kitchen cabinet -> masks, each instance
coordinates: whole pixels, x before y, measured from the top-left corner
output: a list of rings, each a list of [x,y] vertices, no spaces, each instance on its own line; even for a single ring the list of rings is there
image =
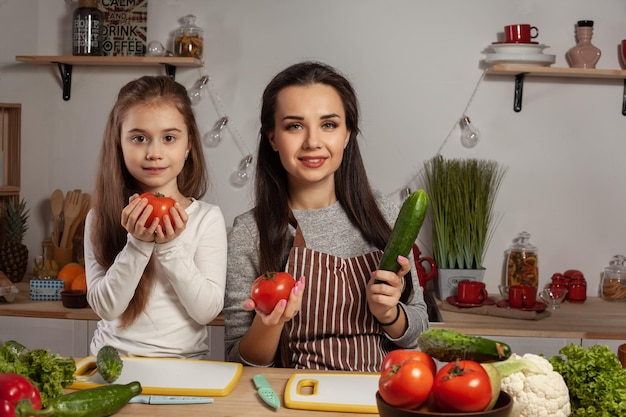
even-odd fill
[[[486,75],[511,75],[515,76],[514,96],[514,111],[520,112],[522,108],[523,85],[526,76],[589,79],[623,80],[624,86],[622,105],[622,115],[626,116],[626,70],[610,69],[592,69],[568,68],[504,64],[496,64],[486,69]]]
[[[153,67],[158,66],[163,66],[168,76],[175,78],[176,71],[177,67],[201,67],[203,64],[200,59],[191,57],[178,57],[162,56],[160,57],[146,56],[44,56],[36,56],[24,55],[20,56],[16,56],[16,61],[32,64],[57,65],[60,73],[63,85],[63,100],[70,100],[73,66],[149,66]]]

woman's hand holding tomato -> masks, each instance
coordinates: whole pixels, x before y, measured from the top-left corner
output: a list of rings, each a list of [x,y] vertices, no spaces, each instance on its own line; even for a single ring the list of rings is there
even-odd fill
[[[266,325],[273,325],[285,322],[291,319],[297,314],[300,309],[305,282],[305,278],[303,277],[296,281],[292,275],[284,272],[267,272],[256,279],[252,285],[250,298],[245,301],[243,305],[244,309],[250,311],[254,309]]]
[[[141,195],[136,194],[130,197],[129,203],[122,211],[122,226],[137,239],[150,242],[163,243],[170,241],[181,234],[185,228],[188,218],[187,214],[180,204],[171,198],[167,197],[158,197],[152,193],[144,193]],[[166,202],[163,204],[159,203],[162,199]],[[159,222],[154,222],[157,217]]]

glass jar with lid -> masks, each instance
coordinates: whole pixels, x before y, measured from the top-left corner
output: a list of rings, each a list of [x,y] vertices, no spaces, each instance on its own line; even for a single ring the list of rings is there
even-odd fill
[[[521,232],[513,241],[513,243],[507,252],[507,283],[509,287],[515,285],[522,285],[538,287],[538,251],[536,247],[529,242],[530,234],[527,232]]]
[[[174,41],[174,56],[187,57],[202,58],[203,46],[203,29],[195,25],[195,21],[196,17],[193,15],[188,15],[182,18],[183,25],[176,30]]]
[[[615,255],[611,260],[608,267],[605,268],[601,278],[600,289],[600,295],[604,300],[613,301],[626,301],[626,257],[622,255]]]

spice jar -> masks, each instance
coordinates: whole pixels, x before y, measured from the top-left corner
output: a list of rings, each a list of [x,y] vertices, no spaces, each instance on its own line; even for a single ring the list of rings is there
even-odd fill
[[[203,50],[203,30],[199,27],[195,25],[195,21],[196,17],[192,15],[189,15],[182,18],[184,24],[176,30],[174,42],[174,52],[175,56],[201,58]]]
[[[567,295],[568,302],[576,303],[584,303],[586,299],[587,286],[585,278],[581,275],[577,275],[570,279],[569,288]]]
[[[507,252],[507,282],[509,287],[515,285],[522,285],[538,287],[538,267],[537,248],[529,243],[530,234],[526,232],[521,232],[513,241],[512,245]]]
[[[626,258],[622,255],[615,255],[611,260],[608,267],[605,268],[601,278],[600,289],[600,294],[603,299],[609,301],[626,301]]]

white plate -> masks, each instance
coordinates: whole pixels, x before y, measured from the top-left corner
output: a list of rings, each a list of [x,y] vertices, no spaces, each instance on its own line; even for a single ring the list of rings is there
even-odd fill
[[[532,66],[548,66],[556,62],[556,55],[540,54],[505,54],[495,53],[493,54],[487,54],[484,61],[488,64],[520,64]]]
[[[535,45],[533,44],[524,44],[504,43],[499,44],[492,44],[488,46],[496,53],[513,54],[533,54],[542,53],[543,50],[550,47],[548,45],[540,44]]]

